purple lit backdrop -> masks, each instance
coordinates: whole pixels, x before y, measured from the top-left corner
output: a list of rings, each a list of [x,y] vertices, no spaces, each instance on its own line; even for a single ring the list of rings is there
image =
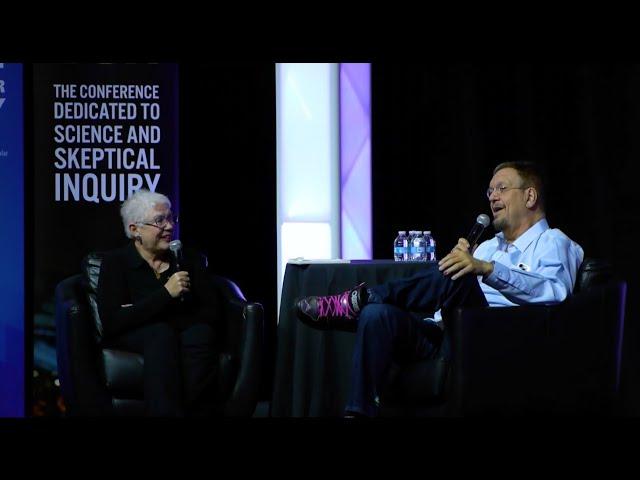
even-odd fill
[[[371,110],[370,63],[340,63],[340,139],[341,183],[341,258],[358,259],[372,259],[371,212]]]

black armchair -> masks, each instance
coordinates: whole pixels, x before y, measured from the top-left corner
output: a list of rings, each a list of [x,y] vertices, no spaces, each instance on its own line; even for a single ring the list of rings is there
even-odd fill
[[[102,258],[101,254],[90,254],[83,260],[81,273],[61,281],[56,287],[56,340],[58,368],[62,394],[69,415],[144,415],[143,388],[143,357],[139,354],[101,347],[99,334],[101,327],[97,314],[96,289]],[[219,388],[220,398],[226,399],[221,408],[225,416],[252,416],[258,400],[263,359],[263,331],[264,325],[262,304],[247,302],[239,288],[231,280],[211,274],[211,279],[223,293],[225,299],[224,308],[225,337],[222,351],[219,356],[220,367]]]
[[[466,415],[606,414],[612,412],[619,384],[626,292],[626,282],[614,280],[611,264],[593,259],[585,259],[579,270],[574,294],[561,304],[494,308],[458,308],[450,318],[444,319],[451,350],[450,360],[423,361],[407,366],[393,368],[388,388],[383,397],[383,415]]]

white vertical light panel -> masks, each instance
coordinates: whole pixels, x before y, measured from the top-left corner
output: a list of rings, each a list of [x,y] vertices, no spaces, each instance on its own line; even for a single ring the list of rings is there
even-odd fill
[[[296,63],[290,64],[281,63],[276,65],[277,176],[278,312],[284,273],[287,261],[292,258],[323,259],[340,257],[340,215],[339,70],[338,64],[317,63],[311,64]]]

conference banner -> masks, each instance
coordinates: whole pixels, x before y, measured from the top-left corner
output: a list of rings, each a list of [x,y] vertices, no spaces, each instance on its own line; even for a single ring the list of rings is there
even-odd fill
[[[24,336],[25,314],[24,221],[24,164],[23,69],[22,64],[8,63],[0,63],[0,207],[2,223],[0,230],[0,242],[3,246],[0,250],[0,303],[2,310],[0,317],[0,417],[23,417],[25,402]]]
[[[174,212],[178,212],[178,70],[176,64],[35,64],[33,68],[34,248],[34,367],[41,380],[34,385],[35,415],[50,414],[64,407],[51,407],[52,400],[45,398],[46,385],[42,375],[49,377],[46,382],[56,381],[54,306],[54,291],[58,282],[80,272],[82,257],[93,251],[104,251],[119,247],[127,241],[119,213],[120,204],[140,188],[163,193],[171,199]]]

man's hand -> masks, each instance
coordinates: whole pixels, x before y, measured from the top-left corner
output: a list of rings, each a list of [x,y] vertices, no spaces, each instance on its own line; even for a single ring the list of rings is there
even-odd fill
[[[460,277],[469,273],[486,276],[493,272],[493,267],[492,263],[476,259],[469,253],[470,244],[465,238],[460,238],[457,244],[448,255],[439,261],[439,269],[446,276],[453,274],[452,281]],[[475,251],[476,245],[473,250]]]

